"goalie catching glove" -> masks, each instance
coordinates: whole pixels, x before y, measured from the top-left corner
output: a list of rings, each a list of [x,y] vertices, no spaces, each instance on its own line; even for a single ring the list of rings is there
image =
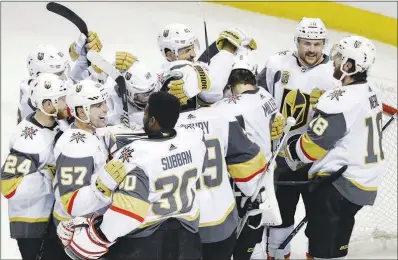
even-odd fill
[[[240,30],[236,28],[230,28],[232,29],[228,29],[221,32],[216,41],[216,44],[219,51],[224,50],[228,51],[234,54],[235,54],[237,50],[243,47],[252,50],[256,50],[257,48],[257,44],[255,40],[253,38],[249,37],[244,33]],[[234,47],[231,51],[230,44]]]
[[[62,222],[57,226],[57,234],[64,246],[66,254],[72,259],[76,260],[85,259],[97,259],[108,252],[108,248],[115,243],[108,241],[102,232],[99,227],[102,221],[102,216],[98,216],[91,219],[81,217],[77,217],[71,220]]]

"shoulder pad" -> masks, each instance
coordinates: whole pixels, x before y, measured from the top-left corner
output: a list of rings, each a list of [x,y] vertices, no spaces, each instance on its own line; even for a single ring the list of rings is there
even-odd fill
[[[331,114],[341,113],[347,111],[351,109],[358,104],[357,99],[355,92],[352,88],[346,87],[338,87],[330,89],[323,94],[319,99],[316,108],[326,113]]]
[[[46,128],[41,128],[35,125],[25,119],[18,125],[16,133],[12,136],[11,145],[13,148],[22,152],[31,153],[36,153],[45,149],[48,145],[53,144],[54,136],[50,130]]]
[[[91,156],[97,149],[98,143],[98,139],[96,136],[89,133],[83,130],[71,128],[67,128],[61,136],[56,143],[55,150],[69,157],[75,158]]]

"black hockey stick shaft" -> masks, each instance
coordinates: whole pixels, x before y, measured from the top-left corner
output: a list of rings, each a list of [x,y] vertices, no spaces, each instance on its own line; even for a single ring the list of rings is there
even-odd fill
[[[119,87],[119,90],[122,98],[123,110],[122,120],[123,124],[127,127],[130,127],[130,125],[128,111],[127,95],[126,84],[124,77],[122,75],[118,77],[115,80]]]
[[[88,38],[88,30],[87,25],[84,21],[84,20],[71,10],[63,5],[53,2],[49,2],[46,7],[49,11],[57,14],[65,18],[74,24],[79,30],[82,33]],[[88,66],[90,66],[92,62],[88,61]]]
[[[396,114],[392,116],[391,116],[389,120],[387,122],[382,128],[382,132],[383,131],[393,122],[393,120],[397,119],[397,114]]]

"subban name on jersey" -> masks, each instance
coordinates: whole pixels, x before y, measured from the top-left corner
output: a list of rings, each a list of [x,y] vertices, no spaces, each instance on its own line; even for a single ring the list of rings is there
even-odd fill
[[[185,165],[192,163],[192,155],[190,150],[186,151],[185,151],[176,154],[161,158],[161,160],[163,167],[164,168],[161,169],[166,170],[179,167]]]

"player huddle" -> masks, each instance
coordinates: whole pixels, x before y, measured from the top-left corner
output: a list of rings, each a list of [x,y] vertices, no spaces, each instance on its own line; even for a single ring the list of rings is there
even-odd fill
[[[158,33],[158,47],[167,61],[157,73],[150,72],[143,62],[130,53],[117,50],[113,64],[125,80],[129,126],[124,125],[123,87],[104,71],[100,64],[90,63],[87,58],[89,52],[101,52],[102,44],[97,33],[82,34],[69,48],[69,57],[76,62],[72,69],[64,53],[49,45],[39,45],[28,57],[29,80],[22,82],[18,126],[10,141],[10,150],[1,172],[2,195],[7,199],[11,237],[16,239],[23,259],[226,259],[290,259],[290,244],[280,247],[293,231],[296,206],[301,195],[305,205],[308,222],[305,233],[309,240],[307,258],[343,258],[347,255],[355,214],[365,205],[373,205],[383,171],[382,124],[382,104],[379,96],[367,81],[367,74],[375,59],[375,48],[370,40],[359,36],[343,37],[332,49],[330,55],[323,53],[328,40],[326,27],[319,18],[303,18],[298,25],[294,39],[297,50],[280,52],[269,59],[259,74],[251,58],[258,50],[256,41],[238,28],[223,30],[207,52],[211,60],[205,60],[206,52],[197,60],[199,45],[195,34],[183,24],[169,24]],[[286,127],[287,119],[294,118],[294,125]],[[300,180],[303,185],[289,185]]]

